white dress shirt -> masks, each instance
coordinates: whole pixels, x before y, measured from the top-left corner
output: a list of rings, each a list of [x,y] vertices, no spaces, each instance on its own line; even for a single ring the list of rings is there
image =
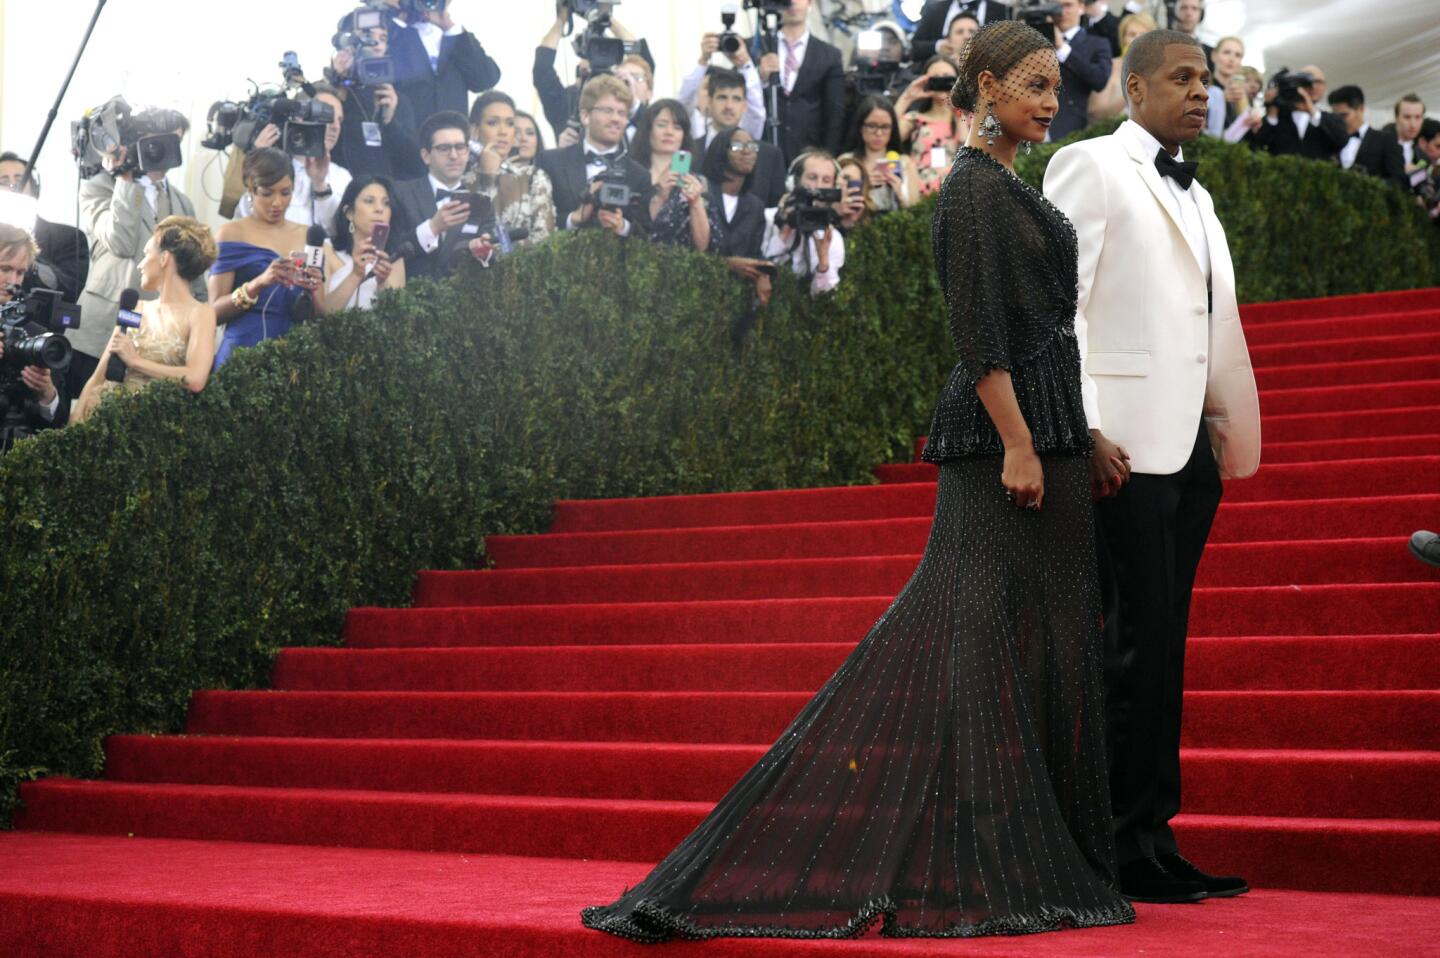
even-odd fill
[[[1342,168],[1347,169],[1352,168],[1356,160],[1363,139],[1369,130],[1368,123],[1363,125],[1356,133],[1352,134],[1340,153],[1340,161]]]
[[[428,217],[417,226],[415,233],[416,239],[423,251],[427,253],[434,252],[440,245],[442,236],[435,234]],[[452,185],[446,185],[430,174],[427,178],[433,196],[442,190],[452,192],[460,189],[461,182],[459,181]],[[437,200],[433,209],[438,211],[440,204]]]
[[[1062,33],[1063,42],[1056,52],[1057,58],[1061,64],[1065,63],[1072,51],[1070,43],[1082,28],[1078,25]]]
[[[458,36],[464,32],[463,27],[457,23],[448,30],[444,30],[427,20],[411,25],[424,46],[430,61],[432,71],[438,71],[438,62],[443,38]]]
[[[162,190],[168,194],[168,183],[163,179],[157,181],[145,174],[140,174],[136,178],[142,185],[147,203],[152,213],[158,216],[159,210],[158,201]]]
[[[839,271],[843,266],[845,259],[844,237],[838,229],[833,229],[826,271],[819,270],[819,260],[818,247],[814,236],[807,237],[805,243],[794,243],[793,232],[788,241],[774,222],[777,208],[770,208],[765,211],[766,224],[762,246],[762,257],[778,263],[783,262],[788,256],[790,268],[798,275],[812,275],[811,292],[817,294],[836,288],[840,280]]]
[[[1405,164],[1407,167],[1414,164],[1414,145],[1413,141],[1400,141]]]
[[[798,40],[792,42],[782,34],[779,39],[780,43],[779,58],[783,89],[788,96],[793,90],[798,71],[803,67],[806,52],[811,37],[808,28]],[[793,51],[797,66],[793,72],[787,69],[787,51]]]
[[[957,0],[953,0],[944,21],[941,32],[941,38],[948,38],[953,20],[962,12],[962,3]],[[981,26],[986,26],[987,0],[981,0],[973,12]]]
[[[1182,188],[1172,177],[1162,176],[1162,181],[1175,199],[1181,215],[1181,231],[1198,254],[1199,262],[1203,265],[1207,283],[1211,277],[1210,250],[1200,210],[1192,188]],[[1163,148],[1157,139],[1142,126],[1132,120],[1127,120],[1134,132],[1145,146],[1148,155],[1154,155]],[[1183,162],[1183,147],[1173,157],[1178,162]]]

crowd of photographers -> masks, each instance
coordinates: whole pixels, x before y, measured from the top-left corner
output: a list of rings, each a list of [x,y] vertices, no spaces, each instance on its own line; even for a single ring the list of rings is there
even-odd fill
[[[1053,139],[1125,111],[1119,66],[1130,41],[1170,17],[1175,28],[1194,33],[1204,20],[1201,0],[1134,0],[1115,7],[1078,0],[931,0],[912,34],[885,20],[861,30],[838,29],[806,0],[743,0],[751,35],[737,33],[737,4],[696,44],[696,59],[672,98],[658,95],[650,48],[598,0],[559,0],[556,19],[536,48],[531,81],[543,121],[519,109],[479,39],[454,20],[448,0],[374,0],[340,17],[323,77],[308,77],[293,53],[280,63],[281,83],[210,108],[203,146],[230,153],[222,213],[230,218],[211,234],[167,171],[180,165],[188,122],[171,110],[132,111],[119,97],[88,113],[72,132],[80,169],[80,230],[31,217],[32,231],[0,226],[0,443],[86,416],[105,393],[168,377],[195,391],[236,351],[277,336],[316,314],[369,305],[381,290],[403,287],[411,276],[441,276],[463,260],[485,264],[560,230],[603,229],[633,240],[678,245],[719,254],[764,304],[777,269],[794,270],[818,295],[841,283],[847,233],[867,220],[914,205],[939,186],[970,130],[970,119],[948,107],[959,51],[984,23],[1018,16],[1054,37],[1064,79]],[[1354,85],[1329,90],[1319,67],[1277,71],[1268,84],[1244,61],[1244,42],[1229,36],[1213,46],[1209,134],[1277,153],[1293,153],[1382,177],[1437,215],[1440,125],[1413,94],[1394,104],[1395,123],[1379,131],[1365,123],[1364,95]],[[40,188],[20,156],[0,154],[0,186],[37,198]],[[555,56],[568,35],[580,60],[574,79],[558,75]]]

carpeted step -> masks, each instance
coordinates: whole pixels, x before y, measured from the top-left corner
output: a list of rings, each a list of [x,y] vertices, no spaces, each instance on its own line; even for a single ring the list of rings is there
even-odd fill
[[[399,851],[36,833],[0,833],[0,887],[0,953],[23,958],[35,956],[251,958],[256,955],[344,958],[405,955],[414,958],[552,958],[558,955],[609,958],[636,955],[643,946],[582,927],[578,911],[587,905],[609,902],[644,878],[654,862],[584,861],[573,859],[414,853]],[[966,939],[962,951],[976,958],[1109,958],[1118,955],[1221,955],[1308,958],[1318,955],[1419,955],[1432,946],[1440,899],[1356,893],[1335,894],[1259,888],[1240,898],[1213,900],[1195,908],[1140,904],[1136,924],[1050,934]],[[789,958],[838,955],[848,958],[915,958],[954,955],[957,941],[879,938],[875,929],[860,939],[811,941],[733,938],[678,947],[728,958]]]
[[[1427,332],[1440,328],[1440,310],[1430,308],[1409,311],[1381,313],[1359,316],[1323,317],[1279,323],[1259,323],[1244,330],[1248,347],[1341,338],[1358,335],[1402,335]]]
[[[684,562],[697,562],[913,554],[922,552],[930,530],[932,505],[923,515],[902,518],[716,527],[488,537],[486,545],[489,556],[503,569]],[[1429,521],[1440,526],[1440,495],[1436,494],[1260,503],[1222,503],[1210,536],[1210,543],[1288,539],[1403,536]],[[879,496],[896,487],[869,487]]]
[[[757,744],[773,742],[812,696],[808,692],[295,692],[208,691],[195,693],[186,731],[196,734],[361,738],[525,738],[537,740],[651,741]],[[1440,750],[1440,691],[1387,690],[1383,691],[1196,691],[1185,693],[1185,742],[1192,747],[1396,749]]]
[[[370,649],[283,648],[276,660],[272,687],[291,691],[814,691],[828,679],[855,647],[855,643],[616,645]],[[1259,689],[1287,690],[1440,688],[1440,636],[1380,636],[1199,638],[1189,642],[1186,683],[1192,690]]]
[[[1440,302],[1440,288],[1431,287],[1411,290],[1392,291],[1247,304],[1240,306],[1241,321],[1247,328],[1253,324],[1300,321],[1331,317],[1348,317],[1361,324],[1373,316],[1405,311],[1435,309]]]
[[[1253,367],[1258,370],[1289,366],[1328,363],[1340,364],[1381,359],[1395,359],[1424,354],[1440,352],[1440,330],[1403,335],[1358,335],[1339,338],[1256,346],[1249,349]]]
[[[107,740],[107,780],[122,782],[409,792],[423,784],[424,792],[717,802],[766,751],[765,745],[698,745],[686,743],[632,743],[268,738],[118,736]],[[1199,813],[1364,818],[1440,819],[1440,752],[1186,749],[1182,754],[1186,810]]]
[[[1409,456],[1388,459],[1289,463],[1263,465],[1253,478],[1226,483],[1224,493],[1227,502],[1247,502],[1323,498],[1362,497],[1381,489],[1388,495],[1433,493],[1440,485],[1440,456]],[[938,468],[928,463],[878,465],[873,472],[884,484],[911,484],[938,479]],[[1328,416],[1274,417],[1267,422],[1289,421],[1293,431],[1304,432],[1320,427]],[[1368,414],[1330,414],[1329,419],[1366,416]],[[1436,421],[1440,421],[1440,407],[1436,407]]]
[[[1269,464],[1328,461],[1351,461],[1361,459],[1377,459],[1440,455],[1440,432],[1422,435],[1366,437],[1338,440],[1308,440],[1284,443],[1266,442],[1263,449],[1263,459]]]
[[[606,644],[683,644],[713,642],[859,642],[891,602],[888,596],[547,606],[501,606],[437,609],[353,609],[346,618],[346,644],[356,648]],[[1364,629],[1386,628],[1397,634],[1424,633],[1434,630],[1434,609],[1440,606],[1440,582],[1432,583],[1207,588],[1197,589],[1192,606],[1189,635],[1345,635]]]
[[[1440,405],[1334,413],[1308,413],[1268,417],[1263,422],[1262,430],[1265,441],[1284,442],[1338,440],[1350,438],[1408,435],[1427,429],[1440,419]]]
[[[480,605],[533,605],[837,596],[896,595],[921,561],[919,554],[846,558],[793,559],[607,566],[521,570],[431,571],[421,573],[413,595],[416,608]],[[1203,586],[1310,584],[1338,582],[1424,582],[1434,577],[1408,553],[1406,537],[1259,543],[1219,544],[1207,550],[1197,581]]]
[[[711,810],[713,803],[486,795],[93,782],[51,779],[22,787],[27,806],[20,817],[26,830],[131,835],[141,838],[181,838],[531,856],[656,861],[675,847]],[[1317,819],[1185,814],[1173,822],[1186,853],[1216,869],[1237,871],[1269,884],[1323,882],[1328,890],[1368,889],[1425,894],[1440,892],[1440,876],[1431,866],[1440,849],[1440,823],[1401,819]],[[1281,835],[1290,839],[1289,868],[1259,871]],[[1346,863],[1343,876],[1330,871],[1336,862]]]
[[[1373,384],[1341,385],[1326,384],[1299,388],[1269,390],[1260,394],[1261,419],[1288,414],[1363,411],[1384,408],[1423,406],[1440,406],[1440,378],[1390,383],[1379,389]],[[1440,317],[1435,325],[1440,328]]]
[[[1440,370],[1440,350],[1432,353],[1412,354],[1397,358],[1338,364],[1323,361],[1316,363],[1254,370],[1258,388],[1262,390],[1310,387],[1320,382],[1328,385],[1373,384],[1380,393],[1389,382],[1434,378]]]

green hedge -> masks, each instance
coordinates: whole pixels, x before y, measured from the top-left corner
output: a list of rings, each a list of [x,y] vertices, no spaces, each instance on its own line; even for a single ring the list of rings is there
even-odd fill
[[[836,293],[813,300],[787,277],[738,349],[730,330],[749,305],[749,293],[716,259],[593,233],[563,236],[501,264],[386,297],[376,313],[334,316],[239,356],[196,398],[167,383],[108,402],[91,423],[26,441],[0,463],[0,816],[11,807],[18,782],[43,773],[97,774],[107,733],[177,731],[192,690],[262,685],[278,647],[335,643],[345,609],[358,604],[405,604],[417,569],[475,566],[487,534],[542,532],[553,500],[867,482],[871,464],[906,458],[953,360],[929,252],[929,207],[883,219],[850,237],[844,283]],[[1200,171],[1227,224],[1244,301],[1440,284],[1440,242],[1418,211],[1361,176],[1204,143]],[[1049,149],[1024,158],[1021,172],[1038,184]]]

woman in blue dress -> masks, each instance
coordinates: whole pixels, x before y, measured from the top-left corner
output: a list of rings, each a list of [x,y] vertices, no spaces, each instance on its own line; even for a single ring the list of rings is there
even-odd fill
[[[306,292],[314,293],[324,287],[321,270],[299,268],[289,254],[304,248],[307,228],[286,218],[293,190],[293,167],[289,156],[275,148],[262,148],[249,153],[244,160],[242,180],[252,199],[251,214],[222,225],[217,233],[219,255],[210,272],[208,298],[225,330],[213,365],[219,369],[238,349],[253,346],[264,340],[286,335],[297,320],[297,306]],[[318,315],[325,312],[324,294],[305,297],[305,308]]]

